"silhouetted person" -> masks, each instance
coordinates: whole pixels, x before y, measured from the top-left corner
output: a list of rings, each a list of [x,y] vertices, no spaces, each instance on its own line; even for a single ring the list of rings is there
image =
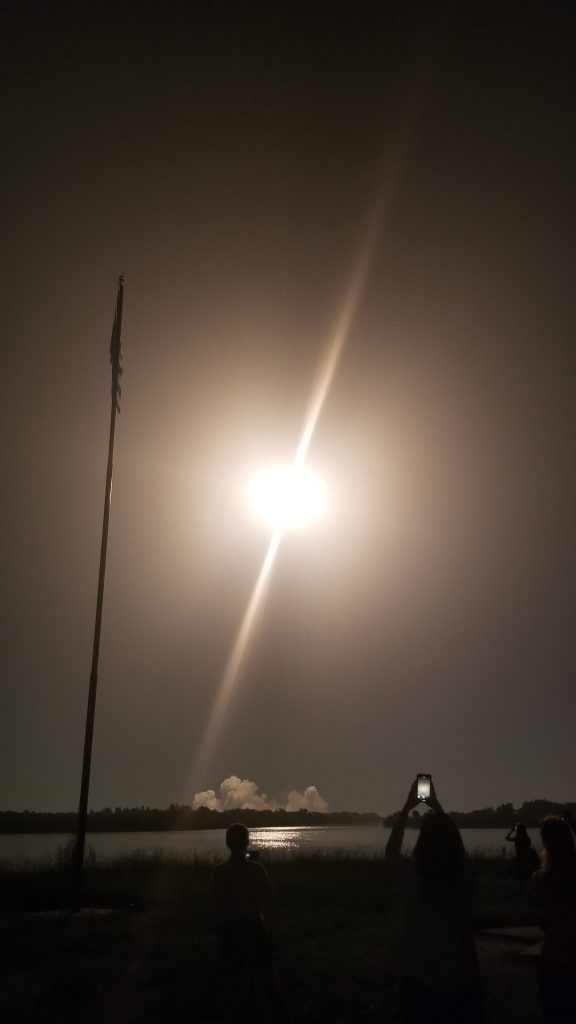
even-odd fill
[[[576,976],[576,847],[573,833],[568,824],[559,817],[549,816],[542,821],[540,831],[543,847],[543,866],[532,877],[533,890],[544,916],[543,926],[545,935],[540,964],[540,990],[544,1020],[554,1024],[573,1024],[576,1017],[576,1001],[574,993],[574,980]]]
[[[287,1007],[276,980],[269,941],[265,925],[265,917],[271,904],[272,888],[267,872],[257,859],[248,855],[249,833],[244,824],[230,825],[226,833],[226,843],[230,852],[230,859],[217,867],[213,880],[212,893],[213,903],[221,924],[221,953],[220,980],[224,983],[226,1008],[229,1020],[242,1021],[244,1011],[252,1019],[258,988],[265,995],[274,1019],[285,1023],[290,1019]]]
[[[478,963],[471,922],[471,878],[464,846],[458,829],[439,804],[433,786],[428,803],[433,812],[423,818],[420,832],[411,861],[400,857],[406,822],[411,809],[419,803],[415,781],[389,838],[385,854],[386,863],[395,875],[404,882],[407,900],[404,975],[401,987],[401,1008],[404,1021],[410,1024],[477,1024],[483,1020],[483,1000],[479,982]]]
[[[516,858],[516,871],[517,877],[526,882],[539,867],[540,863],[538,855],[532,844],[531,840],[526,828],[522,823],[518,823],[514,828],[509,831],[505,838],[508,841],[514,843]]]

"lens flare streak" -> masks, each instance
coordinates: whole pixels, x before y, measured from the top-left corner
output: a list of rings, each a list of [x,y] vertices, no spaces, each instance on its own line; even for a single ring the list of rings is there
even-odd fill
[[[196,756],[193,777],[201,775],[206,765],[230,698],[252,635],[254,626],[270,577],[283,530],[277,528],[272,535],[261,569],[238,631],[204,734]]]
[[[311,442],[332,383],[367,281],[385,220],[390,211],[399,161],[395,160],[395,172],[381,193],[370,220],[353,274],[328,344],[316,383],[312,390],[301,438],[296,450],[293,465],[296,472],[304,467]],[[228,705],[233,692],[249,645],[272,571],[284,530],[280,525],[273,532],[262,566],[242,620],[201,742],[194,763],[192,774],[195,786],[201,783]]]
[[[323,361],[316,385],[313,389],[300,442],[296,451],[295,466],[299,467],[304,464],[314,433],[334,377],[358,307],[372,262],[381,227],[382,215],[382,201],[372,220],[354,272]]]

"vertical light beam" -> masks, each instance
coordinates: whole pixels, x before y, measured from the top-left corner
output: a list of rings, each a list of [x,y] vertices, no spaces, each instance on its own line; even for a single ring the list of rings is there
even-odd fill
[[[197,752],[193,767],[193,779],[201,776],[205,768],[241,668],[242,663],[250,641],[260,606],[270,578],[275,558],[279,547],[282,530],[277,528],[272,534],[263,563],[236,636],[208,721],[202,741]]]
[[[301,437],[294,458],[295,468],[304,464],[319,420],[362,297],[384,226],[392,205],[401,159],[403,157],[407,135],[403,132],[392,161],[392,169],[374,207],[360,249],[357,261],[336,320],[334,329],[327,343],[316,382],[312,389]],[[257,580],[243,617],[214,702],[203,737],[193,764],[191,784],[200,783],[205,771],[228,705],[238,679],[270,578],[282,535],[282,529],[276,529],[272,536]]]

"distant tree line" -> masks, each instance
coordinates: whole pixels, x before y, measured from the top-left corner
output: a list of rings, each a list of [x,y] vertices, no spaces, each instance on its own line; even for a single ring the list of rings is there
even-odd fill
[[[467,812],[450,811],[450,816],[459,828],[500,828],[511,829],[516,823],[521,822],[527,827],[537,827],[541,820],[548,815],[562,815],[567,808],[571,810],[574,818],[576,818],[576,803],[560,803],[541,799],[525,801],[519,808],[515,808],[511,803],[504,803],[495,808],[489,807]],[[383,825],[392,826],[398,818],[400,811],[383,818]],[[418,811],[413,811],[408,823],[414,826],[418,825],[422,816]]]
[[[187,830],[224,829],[234,822],[239,821],[252,828],[269,826],[328,825],[361,825],[380,824],[381,817],[374,813],[338,812],[313,812],[302,809],[297,811],[275,810],[240,810],[218,811],[203,807],[195,809],[185,805],[171,804],[167,809],[155,809],[147,807],[125,808],[106,808],[88,813],[87,828],[89,832],[170,831]],[[76,830],[77,812],[35,812],[26,810],[21,812],[0,811],[0,833],[71,833]]]
[[[167,809],[156,809],[142,806],[133,808],[106,808],[88,813],[88,832],[167,831],[225,829],[233,822],[240,821],[249,827],[351,825],[394,825],[399,812],[383,818],[376,813],[340,812],[314,812],[301,809],[297,811],[236,809],[225,811],[218,811],[203,807],[195,809],[185,805],[171,804]],[[459,828],[510,828],[519,821],[529,827],[537,827],[542,818],[550,814],[561,814],[569,807],[576,820],[576,803],[568,804],[539,799],[528,801],[518,808],[509,803],[467,812],[450,812],[452,818]],[[0,833],[72,833],[76,830],[77,812],[37,812],[25,810],[21,812],[0,811]],[[417,827],[423,815],[419,811],[413,811],[409,821],[410,825]]]

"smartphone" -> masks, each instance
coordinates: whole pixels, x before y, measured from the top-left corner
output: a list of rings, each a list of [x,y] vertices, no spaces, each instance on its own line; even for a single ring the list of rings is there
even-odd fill
[[[419,800],[425,802],[430,798],[431,786],[431,775],[420,773],[417,776],[417,795]]]

